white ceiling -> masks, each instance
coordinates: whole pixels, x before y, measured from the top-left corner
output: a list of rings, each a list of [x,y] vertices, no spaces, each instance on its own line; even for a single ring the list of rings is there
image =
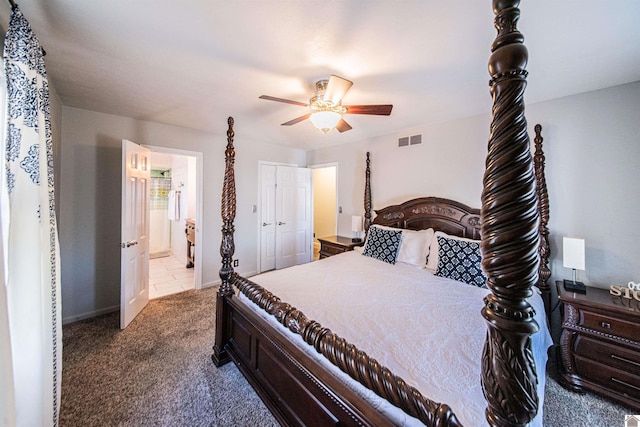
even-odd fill
[[[225,136],[227,116],[235,117],[237,137],[308,148],[356,141],[490,111],[487,64],[495,34],[490,0],[463,0],[458,2],[435,0],[253,0],[233,1],[207,0],[16,0],[47,51],[46,62],[48,73],[64,105],[206,131]],[[640,80],[640,0],[524,0],[521,5],[522,15],[519,26],[529,50],[529,78],[525,100],[530,103]],[[315,81],[335,73],[355,83],[344,99],[345,104],[394,104],[391,117],[351,115],[345,117],[354,128],[349,132],[322,134],[307,121],[286,128],[279,124],[307,113],[304,107],[257,99],[262,94],[308,102]],[[5,0],[0,9],[3,25],[8,22],[9,6]]]

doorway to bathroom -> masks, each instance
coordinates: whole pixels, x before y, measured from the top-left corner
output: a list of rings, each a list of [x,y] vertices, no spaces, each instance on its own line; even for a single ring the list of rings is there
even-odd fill
[[[202,153],[163,147],[147,146],[151,150],[150,209],[149,254],[149,298],[153,299],[193,289],[201,289],[202,285],[201,247],[198,243],[200,239],[200,221],[202,214],[201,202],[202,198]]]

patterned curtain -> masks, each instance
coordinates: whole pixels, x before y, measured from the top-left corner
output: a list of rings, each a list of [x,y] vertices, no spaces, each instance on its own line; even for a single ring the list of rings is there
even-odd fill
[[[41,46],[18,7],[12,13],[5,41],[4,62],[6,77],[6,92],[3,155],[5,165],[2,175],[2,240],[4,256],[4,285],[0,295],[0,365],[3,389],[0,419],[10,425],[45,426],[58,424],[62,362],[59,249],[54,205],[53,151],[49,104],[49,90]]]

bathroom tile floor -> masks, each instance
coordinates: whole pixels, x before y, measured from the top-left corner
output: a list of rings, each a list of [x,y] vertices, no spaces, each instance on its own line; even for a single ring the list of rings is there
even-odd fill
[[[184,263],[172,256],[157,258],[149,260],[149,298],[153,299],[193,289],[195,288],[194,272],[194,268],[186,268]]]

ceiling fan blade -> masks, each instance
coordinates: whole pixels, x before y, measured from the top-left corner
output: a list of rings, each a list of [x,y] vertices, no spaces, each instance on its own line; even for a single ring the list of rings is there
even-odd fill
[[[326,89],[324,95],[324,102],[330,101],[334,105],[339,105],[342,99],[347,92],[354,83],[350,81],[335,75],[331,75]]]
[[[305,114],[307,115],[304,115],[289,121],[281,124],[283,126],[288,126],[293,125],[300,122],[305,120],[309,118],[310,114]]]
[[[344,106],[346,110],[345,114],[356,114],[379,115],[390,115],[393,107],[390,103],[385,105],[360,105]]]
[[[336,126],[336,129],[341,133],[352,129],[352,127],[343,119],[341,119]]]
[[[260,97],[259,95],[259,99],[271,100],[272,101],[281,102],[306,107],[309,105],[308,104],[301,102],[280,98],[265,95],[261,95]]]

